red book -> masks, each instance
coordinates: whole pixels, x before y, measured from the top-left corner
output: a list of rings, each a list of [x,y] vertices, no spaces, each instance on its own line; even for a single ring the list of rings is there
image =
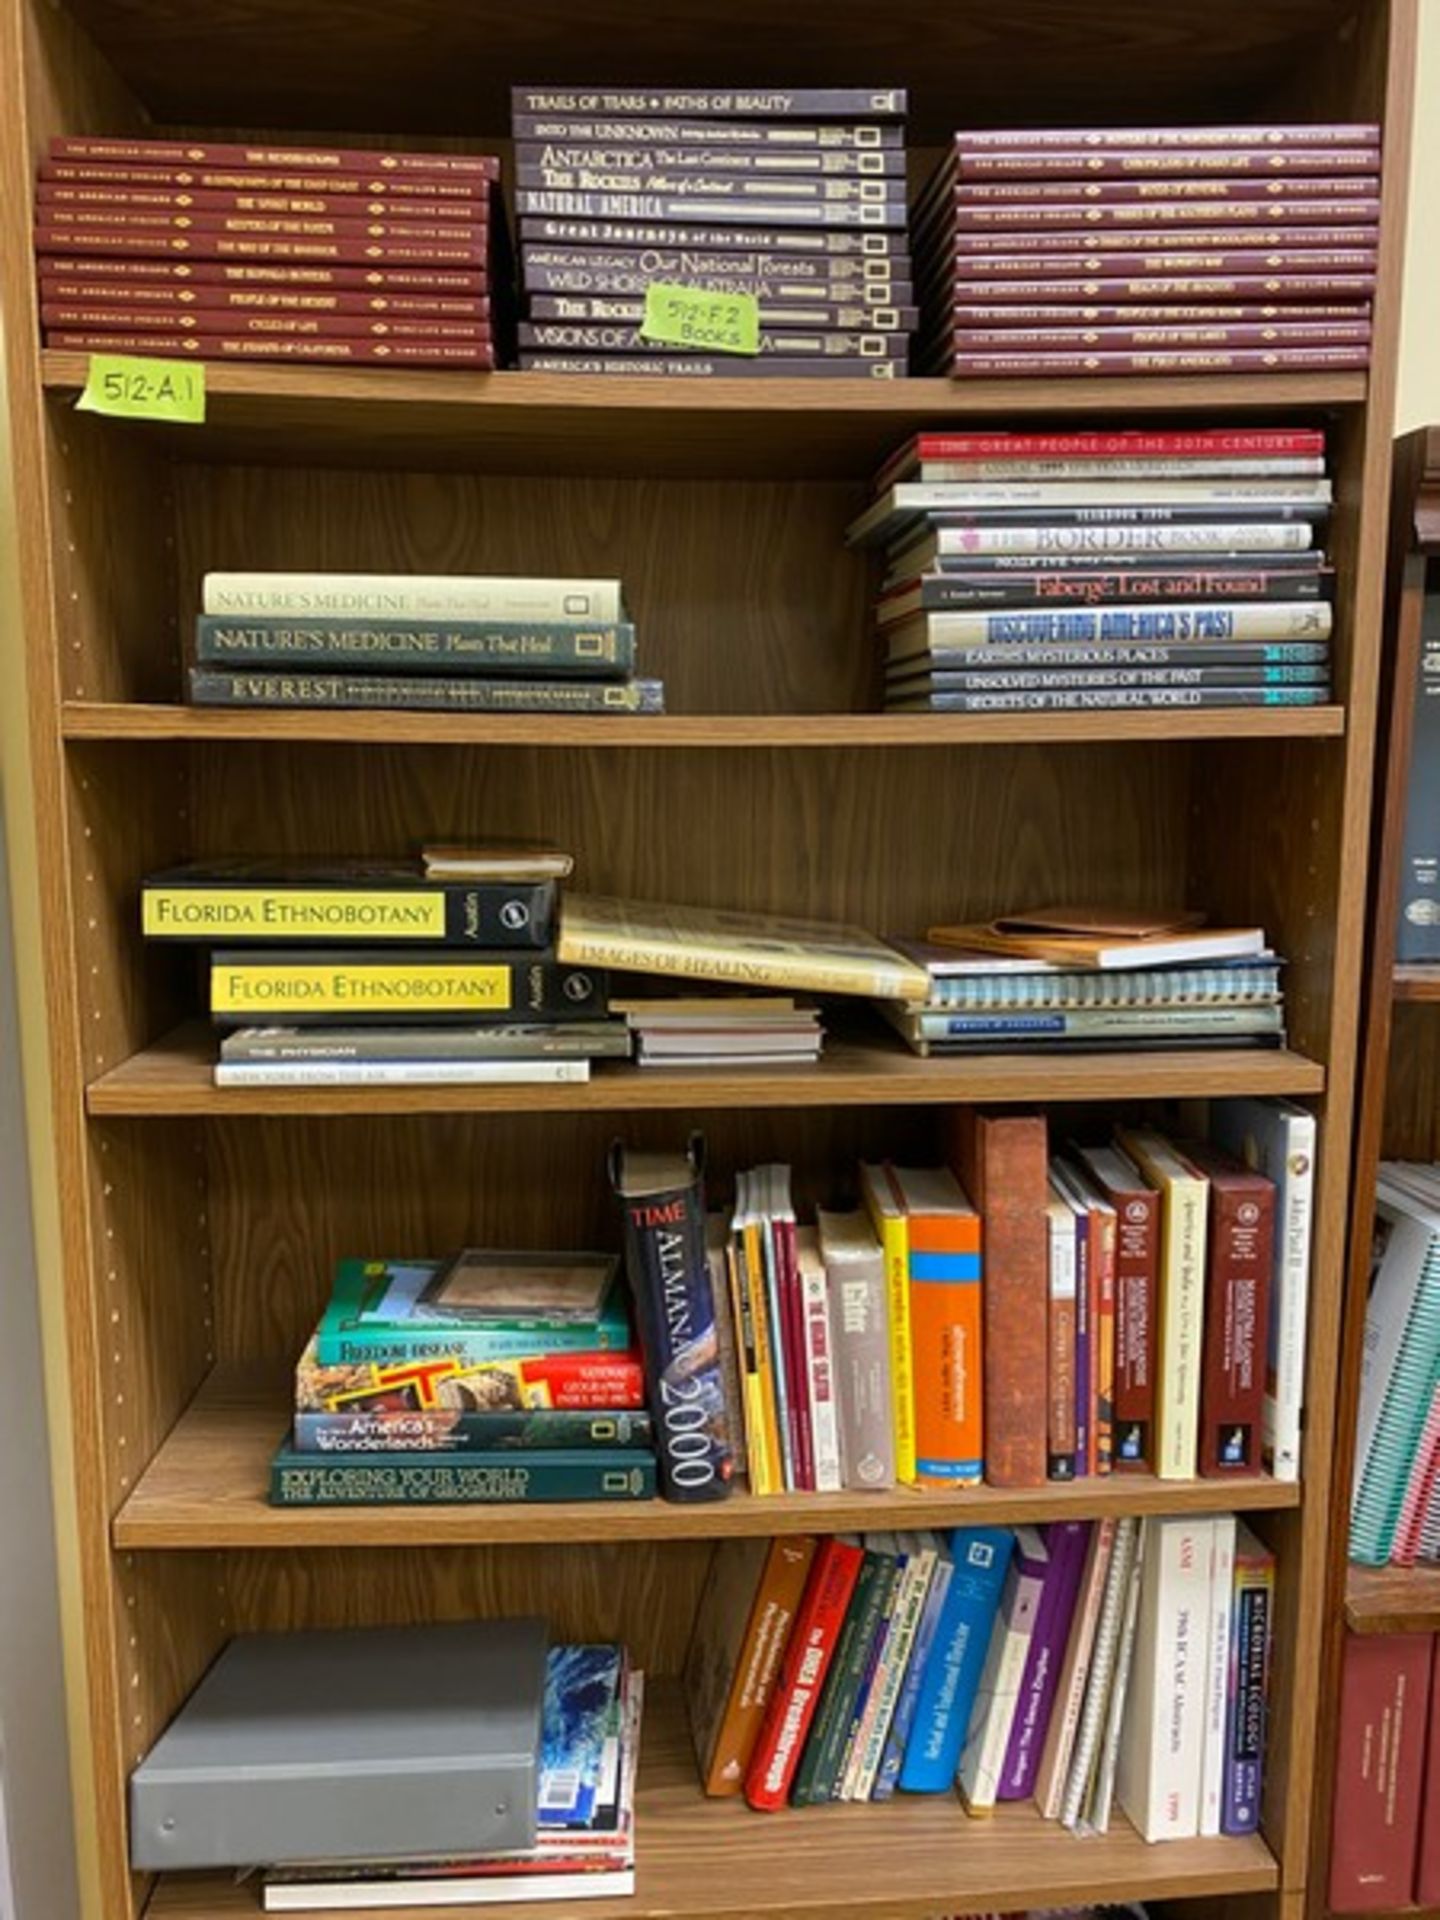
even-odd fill
[[[984,1459],[986,1483],[1002,1487],[1043,1486],[1047,1480],[1047,1406],[1048,1312],[1049,1198],[1047,1132],[1044,1116],[960,1108],[953,1117],[950,1159],[962,1186],[981,1216],[984,1271],[983,1310]]]
[[[945,235],[944,254],[962,262],[972,257],[1022,254],[1043,255],[1152,253],[1157,255],[1228,250],[1267,252],[1286,248],[1302,254],[1361,249],[1374,250],[1377,243],[1375,227],[1348,223],[1300,228],[1259,227],[1234,229],[1198,226],[1180,231],[1123,228],[1089,231],[956,232]]]
[[[239,192],[312,193],[361,198],[369,196],[435,198],[458,201],[489,197],[491,177],[400,178],[373,170],[334,174],[310,170],[176,166],[131,166],[93,162],[45,160],[37,168],[38,182],[115,188],[130,187],[152,190],[166,187]]]
[[[60,258],[43,258],[38,262],[42,288],[48,278],[72,276],[86,283],[124,285],[149,282],[179,286],[270,287],[288,290],[335,289],[455,295],[478,295],[487,292],[487,275],[481,271],[382,264],[329,265],[298,262],[271,264],[255,261],[177,260],[147,256],[135,259],[78,258],[73,247]]]
[[[1170,154],[1199,154],[1238,147],[1251,150],[1268,165],[1281,165],[1293,151],[1331,147],[1378,147],[1380,131],[1376,123],[1299,123],[1273,125],[1191,126],[965,130],[952,136],[954,153],[1063,151],[1088,163],[1103,153],[1160,150]]]
[[[1372,296],[1376,283],[1374,271],[1339,274],[1268,273],[1259,261],[1246,263],[1260,272],[1224,273],[1185,270],[1132,277],[1112,274],[1109,261],[1102,274],[1007,281],[954,281],[949,288],[955,302],[1023,303],[1063,303],[1216,300],[1300,302]]]
[[[1320,429],[1218,429],[1147,431],[1044,433],[1007,432],[917,434],[896,457],[908,466],[929,461],[1134,458],[1141,457],[1244,457],[1324,454],[1326,437]]]
[[[1184,199],[1220,204],[1336,198],[1351,199],[1373,196],[1376,182],[1364,173],[1344,176],[1299,176],[1287,174],[1275,179],[1198,176],[1094,181],[1083,177],[1067,179],[956,183],[950,191],[955,205],[992,206],[1020,203],[1041,206],[1058,203],[1117,204]]]
[[[384,197],[358,197],[337,201],[335,195],[201,190],[168,187],[151,189],[40,184],[36,191],[36,202],[47,220],[62,225],[72,216],[100,213],[127,217],[116,224],[131,224],[130,215],[258,214],[284,217],[365,220],[437,221],[462,225],[488,225],[486,202],[409,199],[400,204]]]
[[[146,324],[152,320],[173,324],[178,316],[203,315],[224,326],[239,314],[288,314],[402,318],[480,322],[490,319],[490,296],[439,296],[374,292],[337,292],[307,288],[259,288],[198,286],[146,281],[95,283],[41,274],[42,318],[47,306],[106,313],[94,323],[107,325]]]
[[[41,206],[36,217],[50,228],[73,231],[83,240],[91,230],[120,233],[141,232],[154,236],[163,246],[173,235],[209,234],[267,238],[313,238],[364,243],[379,240],[485,245],[488,223],[478,218],[465,222],[354,218],[330,213],[289,217],[274,214],[185,212],[133,208]]]
[[[1185,275],[1223,273],[1279,275],[1297,273],[1310,277],[1347,272],[1374,272],[1378,256],[1373,246],[1351,240],[1311,251],[1286,244],[1249,248],[1243,237],[1195,236],[1196,246],[1168,250],[1151,235],[1126,235],[1131,251],[1097,245],[1075,250],[987,247],[955,258],[954,271],[956,279],[1078,277],[1088,274],[1121,275]],[[1103,242],[1104,236],[1087,236],[1093,242]]]
[[[366,338],[491,344],[490,321],[448,321],[437,318],[408,319],[370,315],[320,315],[287,313],[153,312],[115,307],[46,305],[41,307],[41,320],[46,329],[184,334],[188,337]]]
[[[1324,322],[1369,322],[1373,311],[1368,300],[1326,304],[1318,302],[1287,306],[1277,302],[1265,304],[1225,304],[1147,305],[1136,302],[1114,305],[1065,306],[1040,304],[1032,306],[958,305],[952,307],[952,322],[958,327],[1028,328],[1032,327],[1218,325],[1256,325],[1284,321],[1318,324]]]
[[[1118,1147],[1078,1148],[1079,1158],[1116,1213],[1114,1289],[1114,1368],[1112,1462],[1115,1471],[1152,1471],[1154,1467],[1154,1427],[1158,1321],[1157,1308],[1161,1195],[1145,1183],[1127,1156]]]
[[[824,1541],[818,1551],[746,1777],[745,1792],[748,1803],[757,1810],[776,1810],[785,1804],[864,1557],[863,1549],[832,1536]]]
[[[324,238],[202,232],[160,234],[143,231],[40,228],[35,230],[34,241],[37,253],[70,256],[77,251],[137,256],[161,254],[166,261],[175,257],[253,262],[278,261],[362,266],[367,265],[483,267],[489,258],[483,229],[477,239],[460,242],[424,242],[356,237]]]
[[[114,352],[187,357],[211,361],[242,359],[296,359],[301,361],[449,366],[489,369],[494,365],[493,346],[482,343],[448,343],[440,341],[395,341],[277,337],[228,338],[208,335],[77,332],[46,332],[45,346],[61,351],[108,353]]]
[[[1414,1901],[1422,1907],[1440,1906],[1440,1667],[1432,1670],[1426,1767],[1419,1826],[1419,1846]]]
[[[1032,329],[956,326],[952,337],[957,348],[967,352],[1096,350],[1101,351],[1179,351],[1215,347],[1367,345],[1371,338],[1370,322],[1311,324],[1298,318],[1293,321],[1274,321],[1263,325],[1147,326],[1100,328],[1078,325]]]
[[[1352,147],[1296,149],[1282,155],[1266,147],[1203,148],[1101,152],[1050,151],[965,153],[956,160],[957,177],[967,180],[991,180],[1164,177],[1195,174],[1277,177],[1282,173],[1331,173],[1379,175],[1379,147],[1359,145]]]
[[[1269,1310],[1270,1278],[1274,1261],[1275,1191],[1273,1183],[1207,1143],[1185,1143],[1184,1156],[1209,1180],[1209,1210],[1198,1468],[1203,1477],[1259,1472]]]
[[[280,169],[294,168],[325,173],[370,173],[400,176],[467,176],[491,182],[499,178],[499,159],[491,155],[315,148],[277,144],[220,143],[83,136],[53,138],[50,145],[51,160],[91,161],[137,166],[235,166]]]
[[[1219,226],[1278,227],[1352,223],[1370,225],[1379,224],[1379,198],[1358,196],[1331,200],[1311,199],[1217,202],[1208,198],[1099,204],[1081,200],[1046,203],[1008,202],[997,205],[958,204],[945,217],[956,232],[1082,230],[1127,227],[1183,231],[1202,228],[1208,220]]]
[[[1346,1634],[1343,1661],[1332,1836],[1329,1906],[1336,1913],[1365,1913],[1404,1907],[1413,1901],[1432,1658],[1431,1634]]]
[[[1252,349],[1119,353],[957,354],[949,373],[955,378],[1071,377],[1152,373],[1212,373],[1363,369],[1369,365],[1368,347],[1310,347],[1290,349]]]

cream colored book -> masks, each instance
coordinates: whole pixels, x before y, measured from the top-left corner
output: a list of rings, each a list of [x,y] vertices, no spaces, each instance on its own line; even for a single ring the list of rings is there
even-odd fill
[[[930,991],[926,970],[863,929],[754,913],[569,894],[563,903],[557,952],[561,962],[683,978],[924,1003]]]
[[[203,577],[204,614],[318,618],[384,617],[399,620],[543,620],[549,622],[612,622],[625,618],[619,579],[549,578],[407,574],[398,575],[264,572],[209,572]]]
[[[1159,1133],[1144,1128],[1119,1131],[1118,1142],[1138,1167],[1145,1181],[1161,1194],[1158,1363],[1156,1389],[1156,1474],[1160,1479],[1189,1480],[1196,1478],[1207,1243],[1208,1180]]]

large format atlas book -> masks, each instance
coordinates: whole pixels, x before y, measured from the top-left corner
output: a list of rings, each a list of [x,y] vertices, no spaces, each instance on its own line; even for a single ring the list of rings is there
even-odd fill
[[[512,1504],[563,1501],[636,1500],[653,1498],[656,1492],[656,1464],[653,1452],[636,1448],[513,1451],[391,1452],[340,1457],[299,1450],[288,1439],[272,1459],[269,1496],[272,1506],[291,1507],[450,1504]]]

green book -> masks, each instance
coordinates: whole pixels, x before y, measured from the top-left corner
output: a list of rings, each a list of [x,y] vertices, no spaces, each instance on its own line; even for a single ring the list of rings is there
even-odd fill
[[[895,1554],[869,1546],[852,1597],[792,1793],[792,1804],[822,1804],[834,1798],[874,1643],[894,1587],[899,1565]]]
[[[459,1356],[475,1364],[547,1353],[628,1351],[632,1344],[631,1326],[615,1256],[580,1252],[551,1253],[468,1250],[451,1261],[350,1259],[339,1262],[330,1299],[315,1335],[317,1365],[406,1365],[432,1358]]]
[[[236,618],[201,614],[196,621],[196,661],[203,665],[245,668],[294,667],[328,670],[398,670],[404,673],[558,675],[605,679],[621,678],[634,666],[635,630],[629,622],[588,625],[579,622],[513,620],[433,622],[427,620],[257,617]]]
[[[407,1453],[362,1458],[319,1456],[296,1451],[288,1439],[272,1460],[269,1495],[272,1506],[293,1507],[452,1504],[497,1504],[650,1499],[656,1496],[656,1466],[654,1452],[638,1449],[569,1449],[518,1454],[513,1452]]]

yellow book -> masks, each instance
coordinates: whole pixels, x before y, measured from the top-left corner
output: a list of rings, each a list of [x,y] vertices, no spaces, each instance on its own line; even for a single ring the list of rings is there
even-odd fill
[[[1156,1390],[1156,1474],[1159,1479],[1188,1480],[1196,1478],[1198,1446],[1209,1182],[1161,1134],[1143,1128],[1118,1130],[1118,1143],[1136,1164],[1146,1182],[1161,1194],[1158,1351]]]
[[[886,1168],[862,1164],[861,1173],[864,1203],[883,1251],[889,1312],[889,1340],[897,1480],[910,1485],[916,1481],[916,1426],[913,1355],[910,1313],[908,1224],[904,1206],[892,1189]]]
[[[401,958],[339,951],[280,955],[238,951],[213,953],[210,968],[210,1006],[217,1018],[248,1023],[330,1018],[363,1019],[372,1017],[525,1015],[530,1018],[605,1012],[603,981],[518,952],[513,961],[490,955],[469,960],[452,952]]]
[[[766,1466],[766,1493],[785,1492],[774,1360],[774,1349],[766,1287],[762,1221],[750,1204],[750,1176],[742,1173],[737,1180],[737,1229],[741,1237],[742,1264],[755,1346],[757,1383],[755,1396]]]
[[[567,894],[563,900],[557,954],[562,962],[692,979],[925,1003],[931,990],[927,970],[863,929],[762,914]]]

